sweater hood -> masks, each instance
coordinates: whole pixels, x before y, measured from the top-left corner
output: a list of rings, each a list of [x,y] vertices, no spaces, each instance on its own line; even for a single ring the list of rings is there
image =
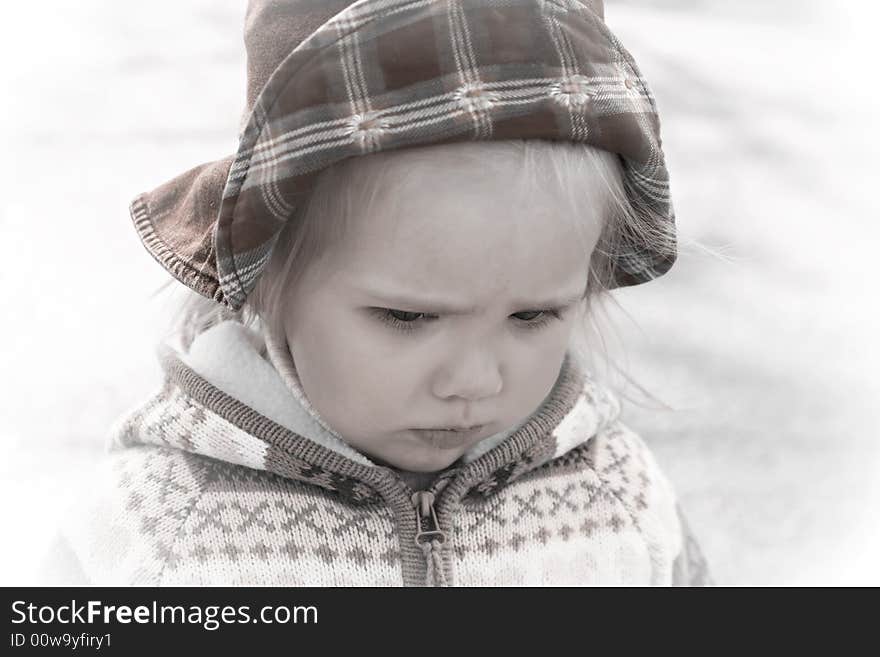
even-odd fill
[[[186,352],[164,343],[158,350],[164,377],[162,388],[149,402],[120,420],[111,432],[111,450],[146,444],[164,446],[259,470],[332,490],[354,503],[372,503],[408,490],[397,470],[374,463],[332,430],[309,404],[300,386],[286,345],[234,321],[224,321],[199,334]],[[592,437],[617,419],[620,408],[615,397],[591,378],[577,357],[567,352],[554,387],[536,411],[517,426],[484,439],[444,471],[438,472],[432,487],[438,489],[453,483],[459,494],[489,496],[512,481],[550,461],[586,449]]]

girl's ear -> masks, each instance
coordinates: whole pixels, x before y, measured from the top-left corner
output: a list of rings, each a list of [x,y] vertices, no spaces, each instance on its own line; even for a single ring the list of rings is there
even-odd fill
[[[574,317],[576,322],[582,322],[586,316],[588,304],[586,295],[580,299],[571,306],[570,310],[570,314]]]
[[[577,303],[577,308],[578,318],[582,320],[585,319],[588,312],[589,306],[589,296],[586,296]]]

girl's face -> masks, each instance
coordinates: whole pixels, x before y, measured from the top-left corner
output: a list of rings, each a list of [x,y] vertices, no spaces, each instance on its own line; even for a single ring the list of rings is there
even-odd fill
[[[555,384],[573,330],[583,311],[589,259],[602,227],[597,217],[585,231],[558,216],[560,189],[545,183],[526,200],[513,184],[519,165],[494,162],[491,176],[477,163],[408,161],[405,151],[395,154],[394,166],[404,167],[418,185],[400,185],[392,172],[384,188],[396,196],[393,204],[381,198],[375,200],[370,213],[351,222],[340,242],[330,246],[293,289],[282,321],[306,397],[326,422],[354,447],[377,460],[404,470],[426,472],[445,468],[482,439],[517,425],[537,409]],[[476,426],[472,431],[427,431]]]

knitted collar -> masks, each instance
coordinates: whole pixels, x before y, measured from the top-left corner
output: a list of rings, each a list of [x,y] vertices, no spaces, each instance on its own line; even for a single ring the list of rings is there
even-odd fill
[[[354,503],[368,503],[397,494],[406,485],[395,470],[373,463],[330,429],[307,400],[301,388],[286,343],[268,338],[231,320],[217,325],[197,337],[186,354],[178,352],[168,345],[160,346],[160,359],[165,375],[164,389],[146,405],[119,423],[112,442],[119,447],[139,443],[162,444],[334,490]],[[540,407],[520,425],[485,439],[452,466],[437,474],[434,486],[454,481],[464,494],[489,495],[506,484],[550,460],[585,447],[593,435],[616,418],[620,411],[616,399],[587,376],[578,360],[567,353],[555,385]]]

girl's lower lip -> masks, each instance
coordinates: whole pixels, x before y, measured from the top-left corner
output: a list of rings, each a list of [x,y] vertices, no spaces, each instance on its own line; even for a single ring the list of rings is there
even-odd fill
[[[418,429],[411,429],[411,432],[420,440],[440,449],[451,449],[461,447],[473,441],[484,429],[486,425],[480,425],[464,431],[452,430]]]

